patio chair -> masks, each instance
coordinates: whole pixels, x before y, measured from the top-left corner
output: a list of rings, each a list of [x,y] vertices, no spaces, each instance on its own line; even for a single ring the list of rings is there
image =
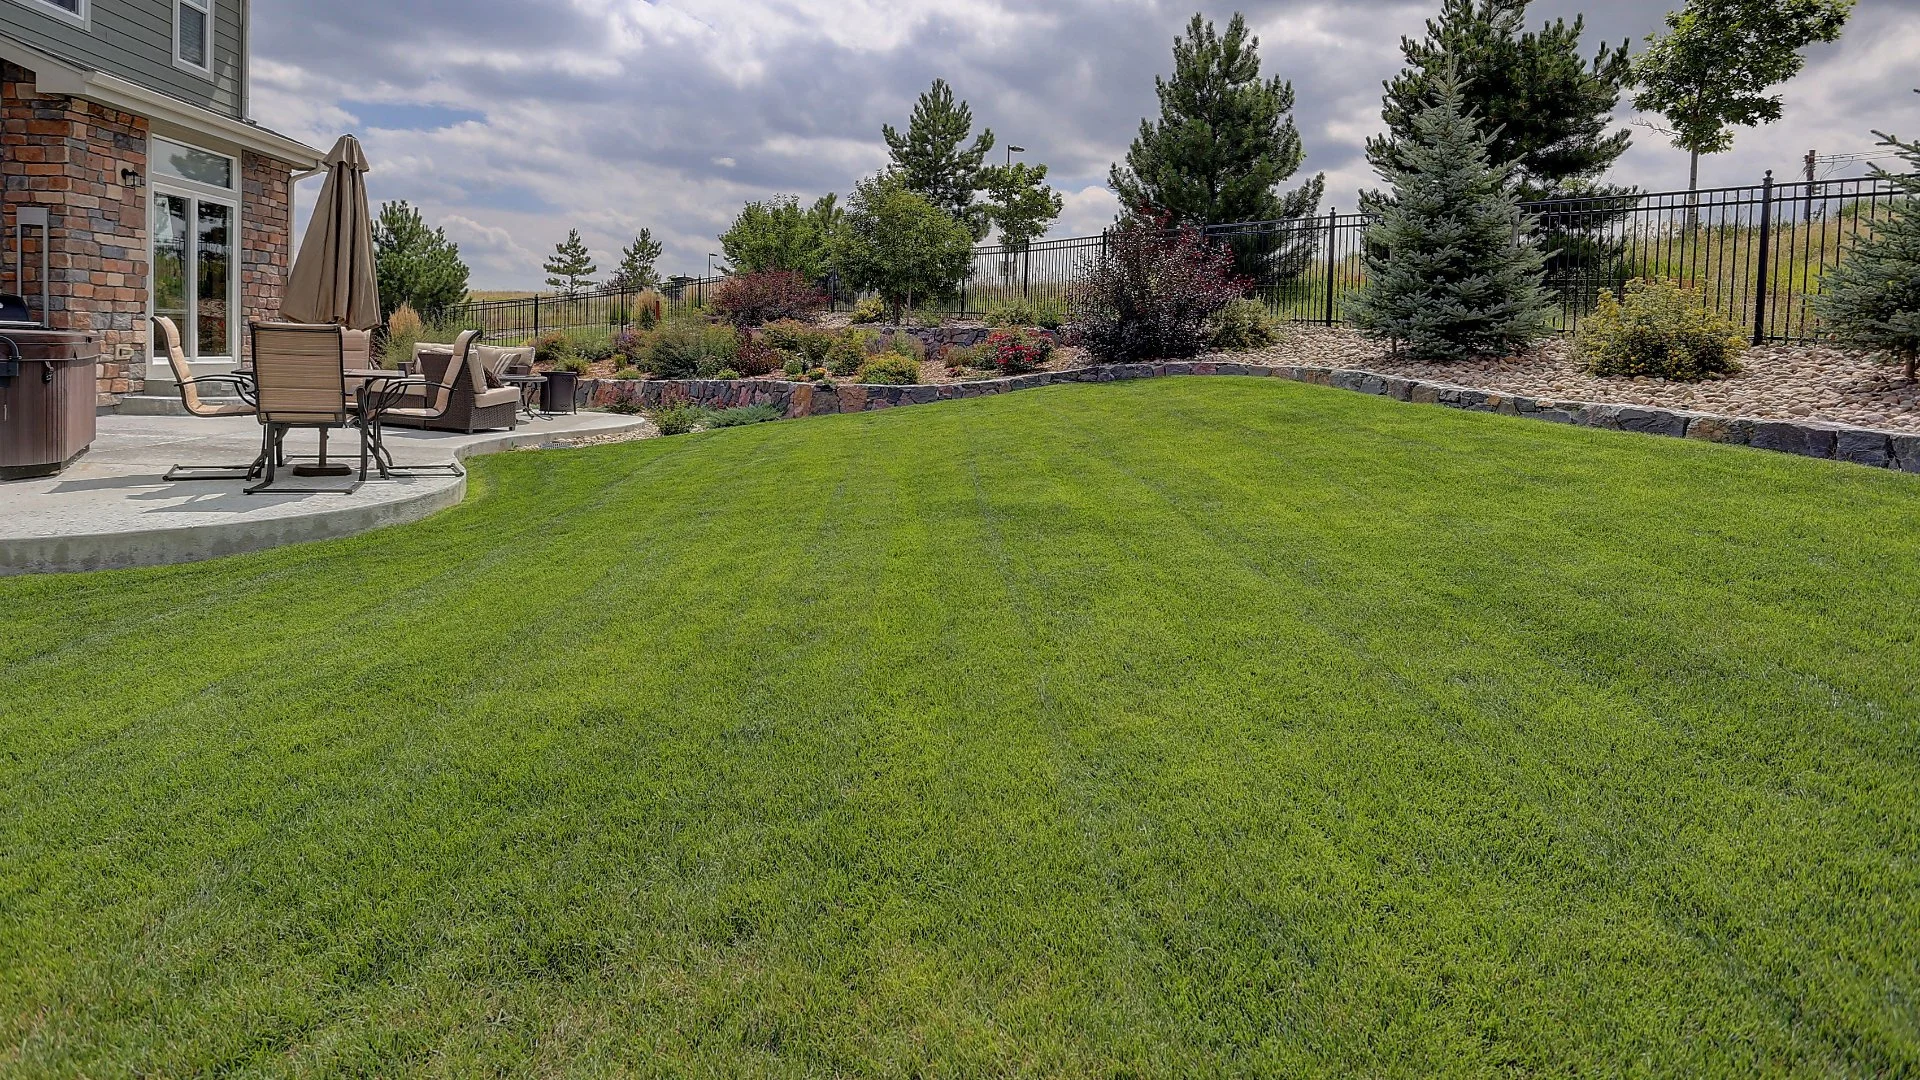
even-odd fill
[[[350,404],[343,339],[339,327],[329,324],[257,323],[251,325],[253,374],[257,416],[265,431],[264,479],[244,492],[252,494],[268,491],[276,478],[276,465],[284,461],[284,438],[292,428],[313,428],[319,432],[320,448],[317,466],[294,466],[295,475],[351,475],[351,468],[327,464],[327,439],[331,430],[359,423]],[[272,493],[349,494],[358,486],[357,482],[345,488],[272,488]]]
[[[413,371],[431,384],[437,384],[449,369],[456,375],[448,406],[430,420],[402,414],[426,406],[426,400],[417,394],[391,413],[398,425],[468,433],[481,430],[517,427],[521,397],[519,389],[496,381],[507,365],[519,356],[522,350],[498,349],[470,341],[466,346],[423,343],[415,346]]]
[[[183,407],[190,416],[205,418],[254,415],[253,385],[248,375],[225,373],[194,376],[183,349],[177,325],[167,316],[155,316],[153,320],[157,335],[156,343],[165,354],[176,381]],[[264,466],[268,447],[263,430],[261,454],[247,464],[194,466],[176,464],[161,478],[166,481],[252,480]],[[201,397],[200,388],[220,384],[240,397],[239,401],[211,403]]]
[[[340,332],[342,339],[345,366],[349,369],[368,369],[378,366],[374,361],[372,346],[372,331],[342,328]]]
[[[365,481],[370,458],[383,478],[423,476],[465,476],[457,461],[436,465],[398,467],[384,443],[384,424],[394,419],[424,427],[445,417],[455,401],[457,384],[470,376],[470,370],[480,362],[473,350],[481,331],[469,330],[460,333],[445,364],[441,364],[435,377],[409,377],[372,381],[359,388],[358,415],[362,433],[360,479]]]

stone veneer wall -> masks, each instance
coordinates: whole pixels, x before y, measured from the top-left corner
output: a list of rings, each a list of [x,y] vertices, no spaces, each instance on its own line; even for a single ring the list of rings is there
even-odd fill
[[[292,256],[291,166],[248,151],[242,159],[242,220],[240,282],[242,311],[239,325],[242,356],[251,355],[251,334],[246,330],[250,321],[277,319]]]
[[[33,73],[8,62],[0,65],[0,122],[4,131],[4,147],[0,149],[0,173],[5,185],[4,288],[23,292],[38,315],[41,233],[33,229],[25,246],[25,280],[16,285],[12,273],[15,256],[15,209],[25,204],[49,209],[49,325],[55,328],[89,331],[99,336],[101,357],[98,388],[102,404],[144,387],[148,333],[144,324],[148,286],[146,188],[119,182],[123,167],[146,177],[147,124],[145,119],[75,98],[42,96],[36,92]]]
[[[1242,375],[1276,377],[1390,397],[1396,400],[1526,417],[1574,425],[1712,441],[1920,473],[1920,434],[1888,432],[1814,421],[1737,418],[1643,406],[1540,399],[1350,369],[1301,366],[1269,366],[1228,362],[1193,361],[1098,366],[952,384],[899,386],[844,384],[830,386],[763,380],[584,380],[581,385],[587,405],[654,406],[670,391],[715,408],[770,404],[789,417],[855,412],[990,395],[1067,382],[1102,382],[1182,375]]]

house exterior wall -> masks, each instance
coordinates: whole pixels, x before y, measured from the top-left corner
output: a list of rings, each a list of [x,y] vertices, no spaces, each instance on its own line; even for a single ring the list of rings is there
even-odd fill
[[[242,196],[240,270],[242,356],[251,356],[251,334],[244,329],[250,321],[277,319],[291,262],[293,211],[291,197],[291,166],[248,151],[242,158]]]
[[[244,0],[214,0],[210,75],[182,67],[174,62],[175,0],[90,0],[90,13],[84,25],[39,0],[0,0],[0,33],[28,42],[61,58],[105,71],[227,117],[244,118],[246,70]]]
[[[0,62],[0,182],[5,185],[0,288],[20,291],[39,317],[41,236],[36,228],[26,238],[24,281],[14,281],[17,207],[40,206],[48,209],[48,325],[95,332],[100,338],[99,404],[110,405],[121,395],[143,391],[149,356],[151,297],[147,120],[81,99],[38,95],[32,71]],[[248,151],[240,159],[237,342],[243,356],[251,352],[247,321],[277,317],[292,252],[291,165]]]
[[[41,244],[47,244],[48,326],[94,332],[100,339],[99,393],[104,404],[117,395],[142,390],[145,375],[149,278],[145,187],[121,184],[123,168],[142,178],[146,173],[147,128],[145,119],[78,99],[37,95],[32,73],[9,63],[0,67],[0,176],[5,182],[4,249],[8,288],[14,288],[17,210],[23,206],[46,207],[50,222],[44,240],[36,228],[27,237],[19,289],[39,316]]]

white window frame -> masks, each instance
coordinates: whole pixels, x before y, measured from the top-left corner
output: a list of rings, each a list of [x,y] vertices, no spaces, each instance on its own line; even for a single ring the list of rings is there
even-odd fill
[[[215,0],[168,0],[172,7],[173,36],[172,55],[174,66],[181,69],[210,79],[214,77],[213,71],[216,33]],[[182,22],[180,11],[184,4],[202,12],[205,18],[204,66],[195,64],[185,59],[182,50]]]
[[[232,215],[229,226],[227,350],[223,355],[195,355],[198,344],[198,324],[180,327],[183,348],[191,362],[237,363],[241,354],[239,338],[245,321],[241,316],[242,244],[245,230],[238,158],[162,134],[164,140],[229,159],[234,186],[226,188],[160,174],[148,167],[149,182],[147,214],[152,217],[154,195],[163,194],[190,199],[188,249],[186,255],[187,310],[197,317],[198,285],[198,216],[190,204],[204,201],[227,206]],[[149,271],[146,303],[149,329],[157,291],[157,261],[155,257],[155,229],[149,226],[147,249]],[[160,364],[165,359],[151,347],[148,355]],[[153,137],[149,135],[148,162],[153,160]]]
[[[69,11],[50,0],[15,0],[15,2],[51,17],[90,31],[91,27],[90,22],[92,0],[78,0],[78,12]]]

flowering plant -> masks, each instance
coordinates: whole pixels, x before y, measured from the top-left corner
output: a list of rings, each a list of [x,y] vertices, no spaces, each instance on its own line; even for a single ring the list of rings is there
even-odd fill
[[[1018,374],[1037,370],[1049,359],[1054,347],[1052,339],[1044,334],[1022,329],[994,330],[987,338],[984,347],[986,356],[997,370],[1004,374]]]

